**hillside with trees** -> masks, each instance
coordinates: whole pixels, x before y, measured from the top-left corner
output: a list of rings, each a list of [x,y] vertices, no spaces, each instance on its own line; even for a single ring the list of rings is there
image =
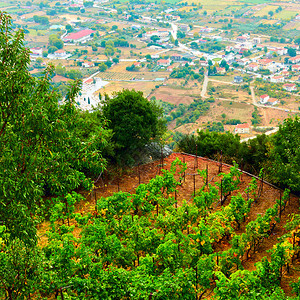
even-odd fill
[[[0,22],[0,222],[0,298],[6,299],[202,299],[209,297],[216,299],[299,299],[299,288],[300,220],[299,213],[300,171],[300,118],[287,119],[274,136],[268,137],[263,135],[243,144],[236,135],[199,131],[195,136],[184,136],[177,148],[194,155],[175,155],[149,165],[130,168],[135,162],[136,155],[150,143],[163,141],[166,128],[161,108],[153,102],[149,102],[140,92],[125,90],[105,99],[102,106],[90,111],[81,111],[74,102],[82,82],[76,81],[70,86],[63,101],[51,82],[54,67],[48,66],[41,78],[33,77],[28,70],[30,60],[29,51],[24,45],[24,31],[11,28],[11,17],[1,12]],[[131,182],[130,188],[121,190],[119,181],[122,174]],[[143,168],[151,170],[151,176],[141,179]],[[113,179],[117,181],[117,192],[111,192]],[[208,156],[219,161],[210,163]],[[257,175],[245,174],[242,170],[246,170]],[[118,170],[117,180],[112,170]],[[105,192],[95,187],[100,184]],[[279,185],[281,189],[274,187],[272,183]]]

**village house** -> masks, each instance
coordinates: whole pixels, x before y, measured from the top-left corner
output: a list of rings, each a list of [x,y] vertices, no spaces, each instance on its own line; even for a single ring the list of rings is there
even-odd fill
[[[262,59],[258,61],[258,63],[261,69],[269,67],[269,66],[274,62],[270,59],[265,58],[267,59]]]
[[[141,62],[134,62],[133,65],[138,68],[139,67],[141,67]]]
[[[290,72],[285,70],[283,71],[281,71],[280,74],[281,75],[285,77],[286,78],[288,78],[290,76]]]
[[[252,40],[254,44],[260,44],[261,42],[261,38],[257,37],[254,37],[253,40]]]
[[[93,78],[89,78],[85,80],[82,82],[86,85],[90,85],[93,84],[94,81]]]
[[[235,76],[234,79],[234,83],[238,83],[239,84],[243,82],[243,77],[239,76]]]
[[[216,69],[218,74],[225,74],[226,73],[226,69],[223,67],[217,67]]]
[[[258,71],[259,65],[258,67],[258,63],[253,62],[248,65],[246,67],[247,70],[254,72]]]
[[[300,62],[300,55],[297,55],[297,56],[289,58],[289,62],[293,64],[296,64]]]
[[[283,89],[285,89],[287,91],[291,92],[296,90],[296,84],[291,83],[287,83],[283,85]]]
[[[182,55],[178,54],[172,54],[170,58],[174,61],[181,61],[182,59]]]
[[[158,59],[160,57],[159,54],[152,54],[151,57],[151,59]]]
[[[283,83],[284,81],[284,77],[279,75],[275,76],[271,76],[270,78],[270,82],[275,83]]]
[[[272,105],[273,106],[277,104],[278,104],[278,99],[274,98],[269,98],[268,102],[267,103],[268,105]]]
[[[200,27],[200,32],[203,33],[209,33],[215,30],[214,28],[208,27],[202,27],[201,29]]]
[[[166,67],[170,65],[171,61],[168,59],[160,59],[157,61],[157,65],[159,66],[163,66]]]
[[[169,31],[166,29],[158,29],[160,30],[150,31],[146,32],[144,35],[145,38],[151,38],[153,36],[158,36],[160,38],[168,37],[169,35]]]
[[[30,48],[31,53],[30,54],[31,57],[42,57],[43,49],[40,47],[33,47],[35,48]]]
[[[236,39],[237,42],[246,42],[247,41],[247,37],[243,36],[238,36]]]
[[[190,30],[190,27],[188,25],[184,24],[180,24],[179,27],[180,30],[184,32],[186,32]]]
[[[175,66],[171,65],[167,67],[167,71],[172,72],[174,68],[174,67]]]
[[[87,29],[72,33],[71,33],[63,38],[61,39],[65,42],[72,43],[84,43],[91,39],[92,38],[91,36],[95,31],[90,29]]]
[[[54,57],[57,58],[62,58],[60,59],[66,58],[67,54],[65,50],[61,49],[54,52]]]
[[[270,98],[269,95],[265,94],[263,95],[261,95],[260,98],[260,103],[262,104],[266,104]]]
[[[300,65],[293,65],[292,67],[292,71],[299,72],[300,70]]]
[[[250,132],[250,125],[246,123],[242,124],[237,124],[234,131],[235,134],[249,134]]]
[[[95,66],[94,63],[90,62],[84,62],[82,65],[82,67],[87,68],[94,67]]]

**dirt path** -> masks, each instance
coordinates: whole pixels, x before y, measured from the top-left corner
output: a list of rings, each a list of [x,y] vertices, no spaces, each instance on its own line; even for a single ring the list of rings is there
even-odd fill
[[[207,91],[207,87],[209,79],[207,75],[208,74],[205,74],[203,84],[201,93],[201,97],[204,98],[206,95]]]
[[[251,86],[250,87],[251,92],[252,100],[253,105],[256,105],[256,101],[255,96],[254,88],[255,87]]]

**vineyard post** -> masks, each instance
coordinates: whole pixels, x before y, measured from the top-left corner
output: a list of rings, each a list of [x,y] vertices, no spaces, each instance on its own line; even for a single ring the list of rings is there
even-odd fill
[[[206,169],[206,186],[208,186],[208,164],[207,162]]]
[[[196,175],[194,174],[193,173],[193,177],[194,191],[194,198],[196,194],[196,183],[195,179]]]
[[[295,240],[295,232],[293,232],[293,248],[294,250]]]
[[[161,145],[161,169],[163,169],[164,160],[163,156],[163,152],[162,147]]]
[[[185,181],[186,173],[186,171],[184,171],[184,176],[183,180]],[[183,162],[185,165],[185,156],[183,156]]]
[[[198,169],[198,161],[197,148],[197,143],[196,145],[196,155],[194,163],[194,169]]]
[[[291,193],[289,188],[289,194],[288,201],[287,202],[289,206],[290,203],[290,199]]]
[[[64,296],[63,293],[62,288],[60,289],[61,299],[64,300]]]
[[[196,296],[196,300],[197,300],[197,289],[198,275],[198,269],[196,264],[195,271],[196,275],[195,273],[196,277],[195,275],[195,284]]]
[[[222,183],[223,180],[221,178],[220,192],[221,193],[220,200],[221,205],[223,205],[222,198],[223,191],[221,190],[223,190]]]
[[[241,167],[240,165],[241,171],[241,176],[240,179],[242,183],[243,171],[243,157],[241,160]]]
[[[97,212],[97,193],[96,189],[92,190],[94,191],[94,195],[95,205],[95,209]]]
[[[264,176],[264,172],[262,172],[261,185],[261,193],[263,193],[263,186]]]
[[[118,193],[120,190],[120,182],[118,177],[117,181],[118,189]]]
[[[175,188],[175,207],[177,210],[177,191]]]

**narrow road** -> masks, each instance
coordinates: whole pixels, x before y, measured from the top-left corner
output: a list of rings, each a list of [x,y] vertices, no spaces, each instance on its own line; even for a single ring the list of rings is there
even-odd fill
[[[274,129],[266,132],[265,135],[270,135],[276,133],[279,129],[279,127],[275,127]],[[253,139],[257,137],[257,135],[254,136],[246,138],[240,140],[240,142],[247,142],[249,140]]]

